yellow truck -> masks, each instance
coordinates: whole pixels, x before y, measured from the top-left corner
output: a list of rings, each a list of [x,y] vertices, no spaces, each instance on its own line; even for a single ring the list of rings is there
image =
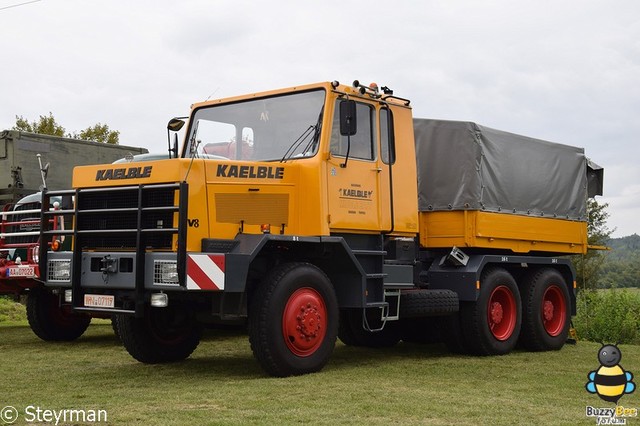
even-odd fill
[[[204,326],[214,324],[247,324],[252,351],[261,367],[273,377],[317,372],[327,364],[337,338],[349,346],[392,346],[401,341],[424,341],[436,336],[454,350],[481,355],[507,354],[519,343],[533,351],[561,349],[566,340],[575,304],[575,274],[567,255],[587,252],[586,197],[601,192],[603,170],[587,161],[583,149],[533,139],[466,122],[414,119],[409,100],[395,95],[388,87],[345,85],[332,81],[193,104],[181,150],[174,141],[168,159],[120,164],[76,167],[71,190],[45,192],[42,206],[48,206],[50,197],[73,197],[73,207],[42,213],[42,241],[55,241],[40,251],[40,268],[45,285],[57,291],[61,302],[77,312],[117,315],[117,329],[127,351],[140,362],[155,363],[184,360],[196,349]],[[50,230],[53,216],[73,217],[72,229]],[[73,251],[54,250],[57,236],[73,239]],[[186,121],[171,119],[168,130],[180,130]]]

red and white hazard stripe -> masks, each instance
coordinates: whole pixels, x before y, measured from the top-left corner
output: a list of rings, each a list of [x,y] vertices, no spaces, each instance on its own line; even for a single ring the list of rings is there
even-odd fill
[[[225,272],[225,254],[187,254],[187,290],[224,290]]]

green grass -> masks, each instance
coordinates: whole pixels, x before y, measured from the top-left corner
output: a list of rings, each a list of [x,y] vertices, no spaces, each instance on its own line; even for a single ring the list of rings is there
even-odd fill
[[[444,424],[574,424],[595,425],[595,419],[585,417],[585,406],[604,407],[612,406],[585,391],[586,374],[600,366],[597,360],[598,343],[585,342],[565,346],[561,351],[548,353],[515,352],[507,356],[482,358],[452,355],[439,345],[417,345],[401,343],[395,348],[380,350],[348,347],[338,343],[330,362],[321,373],[282,379],[267,377],[253,359],[247,337],[239,332],[208,330],[202,343],[190,358],[184,362],[164,365],[144,365],[133,360],[116,341],[108,321],[96,320],[84,336],[72,343],[50,343],[39,341],[25,324],[0,323],[0,352],[4,362],[0,384],[0,406],[14,405],[23,417],[25,407],[32,405],[47,409],[107,409],[110,424],[175,424],[364,424],[369,425]],[[623,366],[640,377],[640,346],[621,345]],[[639,392],[621,398],[623,406],[640,407]]]
[[[0,323],[5,322],[14,322],[19,321],[26,320],[26,310],[25,305],[15,301],[12,297],[6,296],[0,296]]]

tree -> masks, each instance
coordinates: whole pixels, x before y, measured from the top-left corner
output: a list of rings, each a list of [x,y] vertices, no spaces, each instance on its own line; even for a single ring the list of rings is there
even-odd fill
[[[82,139],[111,144],[118,144],[119,140],[119,131],[111,131],[108,125],[99,123],[82,131],[76,136],[81,139]]]
[[[64,127],[57,123],[50,111],[48,116],[39,116],[39,120],[30,122],[21,116],[16,116],[16,123],[12,129],[22,131],[61,137],[67,137],[75,139],[81,139],[104,143],[115,144],[119,144],[119,136],[120,132],[115,130],[110,130],[107,124],[98,123],[79,132],[68,133]]]
[[[614,230],[608,228],[606,222],[610,215],[607,211],[608,203],[601,204],[591,197],[587,202],[588,224],[587,222],[588,240],[588,244],[594,246],[605,246]],[[573,260],[576,267],[577,275],[576,279],[579,286],[583,288],[596,288],[602,271],[603,265],[606,259],[604,250],[589,250],[586,255],[574,256]]]
[[[57,123],[51,112],[50,111],[48,116],[40,116],[38,121],[34,121],[30,122],[21,116],[16,116],[16,123],[12,130],[16,130],[34,133],[43,134],[62,137],[65,136],[66,129]]]

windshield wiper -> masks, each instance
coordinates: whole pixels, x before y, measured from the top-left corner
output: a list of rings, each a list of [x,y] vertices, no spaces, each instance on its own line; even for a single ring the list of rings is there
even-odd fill
[[[187,154],[191,157],[197,157],[197,150],[199,143],[200,142],[196,140],[198,129],[199,120],[194,123],[194,126],[191,137],[189,141],[189,151]]]
[[[318,119],[315,125],[310,125],[293,143],[287,150],[280,161],[280,162],[284,162],[293,156],[297,149],[308,139],[310,135],[313,135],[305,146],[301,151],[301,154],[314,151],[319,142],[321,131],[324,106],[320,112]]]
[[[287,150],[280,161],[280,162],[284,162],[292,156],[295,152],[298,147],[311,135],[313,130],[316,126],[310,125],[293,143]]]

